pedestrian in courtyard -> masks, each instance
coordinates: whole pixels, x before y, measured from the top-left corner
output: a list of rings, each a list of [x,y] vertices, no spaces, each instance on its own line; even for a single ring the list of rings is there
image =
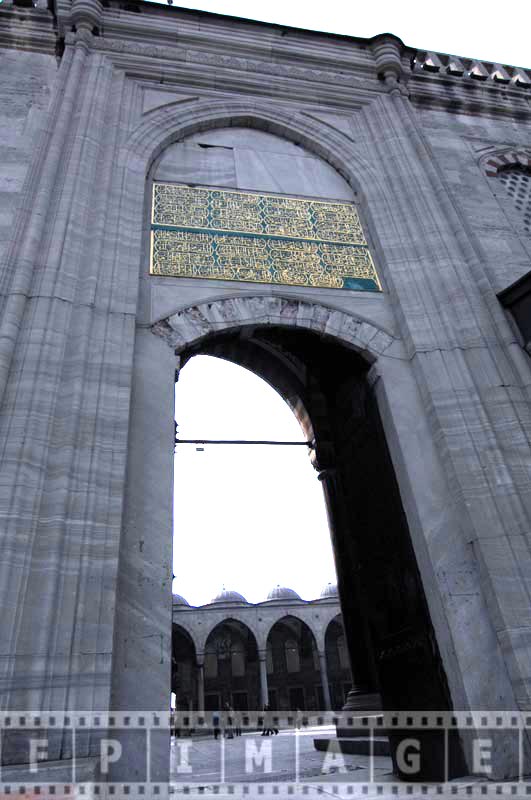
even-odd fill
[[[233,716],[234,712],[230,705],[227,702],[225,705],[225,715],[226,719],[225,726],[225,734],[226,738],[230,739],[234,738],[233,729]]]
[[[233,711],[234,733],[235,737],[241,736],[242,732],[241,728],[242,720],[242,716],[241,711],[237,710]]]
[[[264,707],[264,728],[261,736],[267,736],[275,734],[275,735],[279,733],[278,728],[273,728],[273,718],[268,703]]]
[[[213,723],[214,740],[218,739],[221,732],[220,721],[220,711],[214,712],[212,717]]]

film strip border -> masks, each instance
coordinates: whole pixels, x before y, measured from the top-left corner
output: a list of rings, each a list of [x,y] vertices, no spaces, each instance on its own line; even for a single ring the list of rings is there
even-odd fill
[[[483,739],[490,734],[512,732],[515,758],[518,762],[519,780],[498,782],[485,777],[474,782],[408,783],[396,778],[380,783],[374,769],[374,752],[372,747],[367,756],[368,780],[356,781],[356,772],[340,776],[314,777],[281,782],[260,778],[251,782],[238,780],[212,779],[208,785],[204,776],[187,776],[169,783],[152,783],[148,765],[146,780],[135,780],[127,783],[85,782],[67,783],[49,781],[45,773],[35,777],[35,782],[16,780],[12,767],[6,766],[0,779],[0,800],[5,797],[52,797],[57,800],[74,797],[214,797],[218,798],[243,797],[278,797],[326,795],[341,797],[376,797],[404,796],[419,799],[428,795],[438,797],[481,797],[490,796],[531,797],[531,778],[524,778],[530,771],[524,768],[523,739],[531,728],[531,714],[512,711],[439,712],[389,712],[361,717],[346,713],[336,714],[326,711],[310,713],[262,711],[242,713],[238,723],[251,734],[258,735],[265,717],[279,727],[311,735],[324,725],[336,725],[344,730],[365,728],[369,740],[395,732],[411,731],[411,737],[433,731],[444,732],[446,749],[449,735],[454,730]],[[23,730],[31,735],[46,728],[52,731],[71,730],[75,739],[87,733],[104,734],[116,729],[142,732],[148,739],[157,734],[169,735],[169,729],[179,726],[182,738],[201,731],[217,726],[224,715],[219,712],[136,712],[74,712],[44,713],[24,712],[0,714],[1,735]],[[74,756],[72,778],[76,769]]]
[[[311,727],[334,725],[342,729],[364,729],[377,731],[399,729],[465,730],[497,729],[512,730],[531,729],[531,712],[509,711],[428,711],[377,712],[366,715],[347,712],[316,711],[312,712],[278,711],[267,711],[267,716],[279,728]],[[17,729],[61,729],[65,728],[106,730],[115,728],[154,729],[161,730],[174,727],[196,730],[214,728],[225,714],[238,714],[240,726],[244,729],[255,730],[264,724],[264,711],[222,712],[218,711],[168,712],[140,711],[118,712],[78,711],[40,712],[0,711],[0,730]]]
[[[65,800],[99,798],[161,798],[217,798],[217,800],[267,798],[278,800],[285,798],[304,797],[313,798],[326,796],[379,799],[396,797],[420,800],[427,798],[522,798],[531,797],[531,784],[514,782],[487,782],[469,780],[444,784],[391,782],[359,783],[326,783],[315,781],[311,784],[269,783],[231,783],[209,787],[202,784],[173,785],[169,783],[84,783],[70,784],[58,783],[54,785],[22,783],[0,784],[0,799],[17,798],[21,800],[32,798],[44,800]]]

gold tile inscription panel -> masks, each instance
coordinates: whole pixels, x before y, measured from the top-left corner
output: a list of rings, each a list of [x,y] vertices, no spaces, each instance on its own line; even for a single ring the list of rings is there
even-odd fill
[[[193,187],[178,184],[154,183],[153,190],[150,273],[157,276],[200,278],[305,286],[320,288],[342,288],[369,291],[380,291],[380,284],[355,206],[350,203],[329,202],[291,197]]]

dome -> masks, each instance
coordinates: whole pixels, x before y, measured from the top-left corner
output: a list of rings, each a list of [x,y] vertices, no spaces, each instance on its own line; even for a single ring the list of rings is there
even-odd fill
[[[190,605],[186,599],[180,595],[174,593],[172,597],[172,599],[173,605],[177,605],[188,606]]]
[[[228,590],[223,587],[222,591],[209,602],[214,603],[232,603],[247,604],[247,600],[240,594],[236,591]]]
[[[292,589],[287,587],[282,587],[278,585],[270,591],[267,596],[267,601],[278,600],[301,600],[300,596]]]
[[[337,583],[333,583],[329,582],[323,589],[320,594],[320,598],[338,598],[338,594]]]

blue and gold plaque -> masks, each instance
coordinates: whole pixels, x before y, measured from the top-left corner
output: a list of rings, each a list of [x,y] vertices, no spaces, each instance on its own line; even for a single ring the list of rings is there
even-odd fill
[[[329,202],[285,196],[193,187],[178,184],[154,183],[153,192],[150,274],[159,276],[198,278],[371,291],[380,291],[380,285],[355,206],[350,203]]]

